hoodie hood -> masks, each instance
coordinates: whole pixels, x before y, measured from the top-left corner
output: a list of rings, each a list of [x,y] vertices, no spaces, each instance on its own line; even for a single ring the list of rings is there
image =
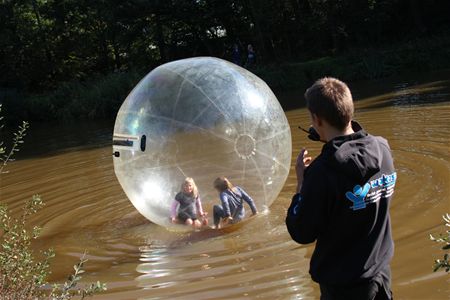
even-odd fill
[[[331,167],[344,173],[352,179],[358,182],[366,182],[375,174],[379,172],[381,168],[381,156],[380,142],[377,137],[367,134],[357,122],[352,121],[352,125],[354,132],[353,134],[337,137],[325,144],[322,151],[327,156],[332,158],[328,160]]]

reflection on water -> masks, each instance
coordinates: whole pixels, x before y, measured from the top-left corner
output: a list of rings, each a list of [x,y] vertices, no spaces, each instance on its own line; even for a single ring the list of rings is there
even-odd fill
[[[166,298],[175,299],[186,299],[187,295],[191,299],[205,299],[210,297],[225,298],[237,298],[247,296],[254,298],[276,299],[282,297],[305,299],[312,296],[313,289],[307,271],[309,262],[303,258],[307,251],[306,247],[292,251],[292,243],[285,239],[284,226],[259,229],[260,235],[256,237],[249,237],[258,230],[253,223],[246,224],[246,231],[229,233],[226,238],[219,236],[194,243],[182,244],[169,246],[156,243],[140,247],[141,254],[140,263],[136,269],[141,275],[135,278],[139,287],[151,290],[147,297],[154,299]],[[176,285],[176,289],[167,288]]]
[[[295,176],[293,169],[280,195],[267,212],[226,231],[208,231],[188,233],[170,232],[149,222],[138,214],[124,194],[117,182],[113,171],[110,142],[112,127],[91,124],[82,128],[67,142],[68,131],[53,126],[36,129],[32,127],[24,150],[29,154],[9,166],[10,173],[1,177],[0,199],[16,211],[33,193],[41,193],[47,206],[31,219],[32,223],[43,225],[43,235],[35,245],[39,250],[53,245],[57,255],[53,262],[52,280],[63,280],[72,270],[72,266],[86,249],[88,253],[87,273],[83,280],[90,281],[100,280],[108,283],[108,291],[94,299],[206,299],[210,298],[231,299],[239,298],[266,299],[318,299],[318,286],[309,279],[308,268],[313,246],[301,246],[291,241],[284,225],[284,216],[295,188]],[[385,81],[365,82],[351,87],[358,99],[356,117],[370,133],[387,137],[391,146],[399,177],[391,211],[396,251],[393,262],[393,288],[396,299],[447,299],[450,294],[448,276],[444,273],[432,273],[431,268],[434,259],[442,256],[442,250],[428,239],[428,234],[445,230],[439,217],[450,209],[450,81],[441,75],[437,80]],[[305,145],[315,157],[320,151],[321,144],[308,141],[305,135],[295,128],[309,123],[305,108],[287,112],[293,133],[294,155]],[[47,151],[54,148],[70,150],[61,152]],[[63,145],[58,145],[59,139],[64,139]],[[39,156],[31,156],[35,150]]]

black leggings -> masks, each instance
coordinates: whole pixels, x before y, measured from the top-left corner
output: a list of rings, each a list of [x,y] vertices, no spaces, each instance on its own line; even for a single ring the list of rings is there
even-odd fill
[[[180,221],[185,222],[186,222],[187,219],[192,219],[194,222],[197,218],[196,215],[194,215],[184,212],[179,212],[177,216]]]
[[[220,205],[214,205],[213,208],[213,213],[214,225],[217,226],[219,225],[221,218],[224,218],[225,216],[225,212],[222,206]]]

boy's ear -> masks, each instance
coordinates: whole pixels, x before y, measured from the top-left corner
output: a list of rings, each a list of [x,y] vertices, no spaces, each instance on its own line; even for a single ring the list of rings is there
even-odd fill
[[[323,124],[323,122],[321,118],[320,117],[313,113],[312,116],[313,120],[319,125],[317,126],[322,126]]]

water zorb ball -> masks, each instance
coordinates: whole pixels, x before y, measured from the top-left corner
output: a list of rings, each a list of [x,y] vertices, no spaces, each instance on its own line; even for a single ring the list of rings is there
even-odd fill
[[[116,119],[113,144],[115,173],[125,193],[139,212],[153,222],[166,227],[173,227],[169,220],[171,204],[185,177],[192,177],[198,186],[204,209],[212,218],[212,205],[221,203],[212,185],[217,176],[227,176],[233,184],[241,187],[250,194],[259,210],[263,211],[275,200],[284,184],[289,171],[291,159],[291,137],[290,128],[283,110],[270,88],[259,78],[245,69],[221,59],[203,57],[179,60],[162,65],[150,72],[132,91],[121,106]]]

